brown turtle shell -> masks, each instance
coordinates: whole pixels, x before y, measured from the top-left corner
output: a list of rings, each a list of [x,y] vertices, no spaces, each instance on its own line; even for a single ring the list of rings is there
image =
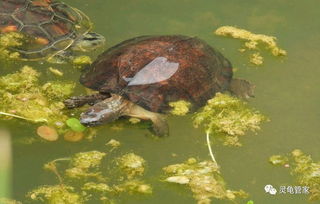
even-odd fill
[[[53,0],[0,0],[0,34],[13,31],[20,32],[26,35],[27,39],[25,46],[15,49],[20,52],[22,58],[31,59],[36,59],[53,56],[60,51],[64,50],[71,46],[74,40],[86,33],[91,29],[91,23],[88,17],[80,11],[61,2]]]
[[[85,73],[81,76],[80,81],[86,87],[105,93],[110,93],[119,94],[150,111],[163,113],[169,111],[169,102],[184,100],[192,102],[194,110],[204,105],[208,99],[212,98],[217,92],[222,92],[228,90],[232,75],[232,65],[225,57],[205,42],[197,38],[178,35],[172,35],[170,36],[144,36],[131,39],[123,42],[109,49],[99,56],[98,58]]]

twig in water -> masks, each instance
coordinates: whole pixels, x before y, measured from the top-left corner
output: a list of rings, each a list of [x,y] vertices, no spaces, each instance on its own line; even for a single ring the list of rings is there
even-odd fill
[[[210,135],[209,131],[206,131],[206,139],[209,152],[210,155],[213,162],[217,164],[216,160],[213,154],[210,141]]]

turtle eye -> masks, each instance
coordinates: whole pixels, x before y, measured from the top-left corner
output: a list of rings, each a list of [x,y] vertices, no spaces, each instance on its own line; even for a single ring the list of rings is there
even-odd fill
[[[98,38],[94,37],[85,37],[82,39],[89,41],[93,41],[98,40]]]

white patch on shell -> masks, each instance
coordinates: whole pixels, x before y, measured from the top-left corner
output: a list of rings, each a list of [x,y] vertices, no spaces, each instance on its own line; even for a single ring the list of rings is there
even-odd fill
[[[148,84],[157,83],[168,79],[175,74],[178,69],[179,65],[179,63],[171,62],[169,62],[167,58],[163,57],[157,57],[143,68],[130,80],[130,79],[131,78],[127,77],[122,78],[126,81],[130,81],[128,85],[128,86],[139,85],[144,85]]]

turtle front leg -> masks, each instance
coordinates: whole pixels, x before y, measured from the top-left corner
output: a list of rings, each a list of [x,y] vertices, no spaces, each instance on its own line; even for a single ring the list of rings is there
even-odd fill
[[[144,120],[151,120],[153,124],[152,127],[152,131],[158,136],[168,136],[169,132],[169,129],[168,124],[164,116],[164,115],[158,113],[152,112],[149,111],[131,102],[130,101],[125,112],[123,112],[123,115],[127,115],[133,117],[140,118]]]
[[[68,99],[64,101],[65,106],[69,109],[71,109],[83,106],[87,104],[92,105],[93,105],[101,101],[102,101],[107,98],[111,96],[107,94],[105,94],[97,93],[97,94],[82,96],[75,96],[71,97]]]

